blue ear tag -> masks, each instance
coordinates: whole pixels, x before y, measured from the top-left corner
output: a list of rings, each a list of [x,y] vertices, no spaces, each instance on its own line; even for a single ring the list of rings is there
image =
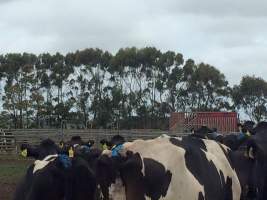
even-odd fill
[[[237,139],[240,140],[246,137],[246,136],[242,131],[241,133],[237,135]]]
[[[112,153],[111,153],[112,157],[120,156],[119,155],[119,151],[123,148],[123,144],[120,144],[112,148],[111,152],[112,151]]]
[[[82,145],[81,147],[84,151],[86,153],[90,152],[90,147],[86,145]]]
[[[63,164],[64,168],[66,168],[66,169],[70,167],[71,167],[72,163],[71,164],[71,160],[67,155],[63,154],[59,154],[58,157],[60,162]]]

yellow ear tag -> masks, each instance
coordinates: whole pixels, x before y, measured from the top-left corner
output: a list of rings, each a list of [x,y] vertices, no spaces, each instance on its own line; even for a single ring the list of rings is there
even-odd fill
[[[251,134],[248,130],[246,133],[247,136],[251,136]]]
[[[102,146],[103,151],[104,150],[108,150],[108,146],[105,144],[103,145]]]
[[[25,149],[21,151],[21,155],[24,157],[27,157],[27,149]]]
[[[72,147],[70,147],[69,151],[68,151],[70,159],[71,158],[75,157],[74,156],[74,152]]]

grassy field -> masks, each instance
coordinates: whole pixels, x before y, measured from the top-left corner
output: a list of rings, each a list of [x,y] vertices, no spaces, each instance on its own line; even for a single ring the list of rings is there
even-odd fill
[[[11,200],[15,190],[16,186],[16,185],[20,179],[25,173],[27,169],[27,167],[33,162],[30,160],[24,159],[20,157],[16,156],[0,156],[0,200]]]

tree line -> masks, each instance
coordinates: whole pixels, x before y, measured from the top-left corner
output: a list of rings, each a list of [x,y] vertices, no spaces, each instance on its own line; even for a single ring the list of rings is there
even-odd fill
[[[0,127],[23,128],[59,127],[66,122],[73,125],[88,128],[109,128],[113,127],[129,129],[134,128],[155,128],[166,129],[168,125],[168,118],[171,112],[216,111],[238,111],[246,113],[252,120],[257,121],[263,120],[267,115],[266,109],[267,97],[267,82],[261,78],[250,76],[244,76],[238,85],[231,87],[222,72],[213,66],[203,63],[197,63],[192,59],[185,60],[182,54],[171,51],[163,52],[153,47],[140,48],[133,47],[120,49],[116,54],[96,48],[90,48],[63,55],[59,53],[53,54],[46,53],[38,55],[26,53],[10,53],[0,56],[0,85],[2,108],[0,116]]]

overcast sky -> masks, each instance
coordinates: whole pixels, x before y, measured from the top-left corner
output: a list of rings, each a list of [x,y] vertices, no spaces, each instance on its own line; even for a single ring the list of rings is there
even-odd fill
[[[134,0],[8,0],[0,0],[0,54],[11,52],[29,52],[36,53],[49,52],[54,53],[58,51],[62,53],[90,47],[97,47],[115,53],[120,47],[138,46],[136,47],[155,46],[163,51],[172,50],[182,53],[186,59],[191,57],[198,62],[203,62],[213,65],[222,71],[231,83],[238,83],[241,77],[246,74],[260,76],[267,80],[267,0],[261,0]]]

